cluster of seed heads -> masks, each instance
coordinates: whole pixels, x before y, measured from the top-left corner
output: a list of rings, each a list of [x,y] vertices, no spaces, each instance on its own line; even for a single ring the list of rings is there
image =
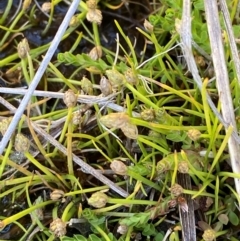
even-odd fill
[[[30,51],[29,45],[27,39],[25,38],[20,42],[19,43],[17,47],[18,53],[19,58],[23,59],[26,58]]]
[[[77,97],[74,92],[74,91],[70,89],[64,93],[63,100],[65,104],[68,108],[73,107],[76,105],[77,101]]]
[[[50,223],[50,231],[53,232],[54,236],[59,238],[60,237],[64,236],[67,233],[66,226],[67,225],[66,222],[63,221],[59,218],[55,219],[54,219],[52,223]]]
[[[28,151],[30,146],[30,144],[29,139],[22,134],[20,133],[18,133],[17,135],[16,133],[14,146],[16,151],[21,152],[23,153]]]
[[[1,121],[0,122],[0,131],[3,136],[6,132],[8,128],[8,127],[10,124],[12,120],[12,117],[8,117],[10,118],[6,118]]]
[[[110,165],[111,170],[112,170],[115,174],[124,176],[127,175],[128,167],[121,161],[117,160],[113,160]]]
[[[97,8],[97,4],[96,0],[89,0],[86,2],[87,8],[88,6],[88,11],[86,17],[88,21],[94,23],[101,24],[102,20],[102,14],[100,10],[98,9]]]

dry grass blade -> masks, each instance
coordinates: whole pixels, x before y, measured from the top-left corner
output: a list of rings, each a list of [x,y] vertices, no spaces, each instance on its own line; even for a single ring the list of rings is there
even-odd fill
[[[220,23],[218,15],[218,9],[216,1],[211,1],[205,0],[205,7],[206,17],[211,48],[214,68],[216,77],[218,91],[221,104],[221,108],[223,117],[225,122],[230,125],[231,124],[236,130],[236,125],[234,112],[231,94],[230,90],[229,81],[224,52],[221,32]],[[240,173],[240,151],[239,144],[232,136],[229,138],[228,145],[232,168],[234,173]],[[235,184],[237,193],[240,194],[240,179],[235,178]]]
[[[193,201],[194,202],[191,197],[191,195],[184,194],[183,196],[186,200],[187,201],[188,211],[184,211],[183,209],[179,208],[180,213],[180,217],[182,228],[183,241],[195,241],[196,239],[196,229],[195,224],[194,205]],[[183,174],[179,173],[178,176],[178,183],[185,189],[191,190],[192,189],[191,184],[191,179],[189,175],[187,174]]]

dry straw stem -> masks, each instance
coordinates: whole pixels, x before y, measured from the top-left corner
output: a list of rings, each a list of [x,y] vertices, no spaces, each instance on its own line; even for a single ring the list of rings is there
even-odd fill
[[[105,96],[98,96],[82,95],[78,95],[78,101],[79,103],[92,104],[98,104],[116,111],[117,112],[125,112],[128,110],[127,109],[123,107],[112,102],[112,98],[113,100],[119,93],[117,92],[110,95],[103,97]],[[63,98],[64,94],[60,92],[42,91],[35,90],[33,93],[33,96],[47,97],[54,98]],[[0,93],[21,95],[25,95],[28,91],[27,89],[19,88],[10,88],[0,87]],[[133,111],[132,114],[133,117],[140,117],[139,113]]]
[[[191,42],[192,44],[191,23],[191,1],[189,0],[184,0],[183,5],[183,11],[182,16],[181,25],[179,28],[179,32],[181,40],[181,46],[187,65],[189,70],[192,74],[193,75],[193,79],[196,83],[199,89],[201,90],[202,88],[202,81],[198,71],[192,51],[192,47]],[[219,113],[209,95],[207,93],[207,99],[210,107],[219,120],[224,126],[227,129],[230,123],[225,120]],[[240,144],[240,139],[235,128],[232,134],[236,141]]]
[[[235,39],[231,22],[230,16],[227,5],[225,0],[220,0],[220,6],[222,11],[225,24],[229,40],[230,46],[231,51],[233,60],[235,67],[237,77],[239,85],[240,83],[240,64],[237,47],[236,44]]]
[[[231,94],[229,84],[229,80],[224,53],[220,24],[218,13],[217,1],[213,1],[205,0],[205,7],[206,17],[211,48],[212,54],[213,63],[215,71],[217,85],[221,106],[222,114],[225,122],[233,126],[236,131],[236,125],[234,112]],[[239,144],[233,136],[229,137],[228,145],[232,168],[234,173],[239,174],[240,172],[240,151]],[[235,184],[238,195],[240,195],[240,179],[235,178]]]
[[[88,164],[84,162],[84,161],[74,154],[72,154],[74,162],[76,163],[89,173],[102,182],[121,196],[123,197],[127,197],[129,194],[124,190],[120,187],[104,176]],[[67,150],[67,148],[62,145],[57,141],[49,134],[45,131],[36,125],[34,122],[30,121],[31,124],[35,131],[47,140],[53,145],[56,147],[63,153],[67,156],[68,155]],[[9,103],[7,102],[0,96],[0,103],[5,104],[7,103],[6,107],[11,111],[14,112],[16,111],[16,108]]]
[[[101,104],[106,104],[120,93],[114,93],[105,97],[100,96],[82,95],[78,95],[77,98],[78,102],[89,104],[96,104],[94,103]],[[59,92],[43,91],[35,90],[32,94],[32,96],[48,97],[53,98],[63,98],[64,94],[64,93]],[[28,89],[18,88],[12,88],[0,87],[0,93],[10,94],[23,95],[27,94],[28,93]]]

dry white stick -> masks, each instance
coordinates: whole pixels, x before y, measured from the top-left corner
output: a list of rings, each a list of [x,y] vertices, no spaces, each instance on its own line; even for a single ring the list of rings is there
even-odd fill
[[[101,96],[80,95],[78,95],[78,102],[92,104],[96,103],[100,103],[104,104],[108,102],[115,97],[118,93],[114,93],[110,95],[105,97]],[[63,98],[64,94],[64,93],[59,92],[45,91],[34,90],[36,91],[33,91],[32,96],[48,97],[53,98]],[[23,95],[27,94],[29,91],[28,89],[18,88],[14,88],[0,87],[0,93],[10,94]]]
[[[184,0],[183,3],[183,11],[182,15],[181,26],[179,27],[179,31],[181,39],[181,47],[187,64],[189,71],[193,74],[193,78],[197,85],[200,90],[202,89],[202,81],[198,71],[192,51],[192,47],[191,42],[192,44],[191,23],[191,0]],[[228,128],[230,123],[227,123],[220,114],[216,108],[213,102],[208,94],[207,95],[207,100],[213,112],[224,126],[226,129]],[[240,139],[235,128],[232,135],[239,144],[240,144]]]
[[[224,120],[228,125],[232,125],[236,130],[236,125],[234,111],[230,89],[229,85],[229,81],[225,58],[220,25],[220,21],[218,16],[218,12],[217,1],[210,0],[205,0],[205,10],[208,29],[212,54],[213,63],[215,71],[217,86],[218,91],[221,104],[221,109]],[[228,141],[228,145],[233,172],[239,174],[240,172],[240,149],[239,145],[235,139],[231,136]],[[240,179],[235,178],[235,184],[238,195],[240,195]]]
[[[220,0],[220,6],[223,13],[224,20],[226,28],[228,35],[230,46],[232,54],[233,62],[235,66],[236,73],[238,81],[239,85],[240,83],[240,63],[238,54],[238,50],[236,44],[234,35],[231,22],[230,16],[226,2],[226,0]]]
[[[80,95],[78,95],[78,101],[79,103],[92,104],[96,104],[94,103],[110,108],[118,112],[125,112],[126,110],[127,109],[110,101],[115,97],[116,97],[118,93],[114,93],[106,97],[100,96]],[[32,95],[35,96],[46,97],[55,98],[59,98],[63,99],[64,93],[58,92],[45,91],[41,91],[35,90]],[[25,95],[26,94],[28,90],[27,89],[19,88],[12,88],[0,87],[0,93],[11,94],[21,95]],[[131,116],[137,117],[141,116],[140,115],[140,114],[133,111]],[[51,122],[54,123],[54,121]]]

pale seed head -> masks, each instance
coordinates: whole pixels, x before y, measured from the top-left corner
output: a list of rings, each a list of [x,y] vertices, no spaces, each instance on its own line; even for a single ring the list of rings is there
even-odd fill
[[[110,70],[106,70],[106,75],[107,75],[110,82],[113,86],[119,86],[123,85],[124,81],[125,83],[125,79],[124,75],[123,75],[116,70],[114,69]]]
[[[86,3],[86,4],[88,8],[88,9],[95,10],[97,7],[97,1],[95,0],[88,0]]]
[[[10,125],[11,122],[13,117],[8,117],[10,118],[3,119],[0,123],[0,131],[3,136],[7,130],[9,125]]]
[[[187,134],[189,138],[193,141],[195,141],[199,139],[201,135],[201,132],[199,130],[195,129],[190,129],[192,130],[188,130]]]
[[[132,70],[133,69],[129,69],[125,72],[124,73],[126,80],[129,84],[136,85],[140,82],[139,81],[137,75],[135,74],[134,73]]]
[[[126,234],[128,230],[128,226],[124,224],[120,224],[117,229],[117,233],[122,234],[122,235]]]
[[[171,164],[171,163],[168,159],[168,157],[166,157],[161,160],[157,162],[156,169],[158,175],[165,172],[166,171],[171,170],[172,165]]]
[[[101,58],[102,56],[102,50],[101,46],[95,46],[89,53],[89,57],[93,60],[95,61]]]
[[[71,27],[77,27],[78,26],[80,22],[79,21],[78,15],[74,15],[74,17],[73,15],[69,23],[70,28]]]
[[[96,23],[100,25],[102,21],[102,12],[98,9],[93,10],[89,9],[86,16],[87,20],[92,23]]]
[[[78,125],[81,124],[82,120],[82,116],[81,111],[77,111],[73,113],[72,118],[72,122],[74,125]]]
[[[178,170],[180,173],[184,173],[185,174],[189,173],[189,166],[187,161],[182,161],[178,163]]]
[[[30,50],[28,42],[26,38],[25,38],[20,42],[19,43],[17,49],[18,50],[18,54],[19,58],[23,59],[27,57],[27,54],[29,54]]]
[[[61,237],[65,235],[67,231],[66,228],[66,222],[64,222],[59,218],[56,219],[52,221],[54,222],[50,223],[50,231],[53,232],[54,236],[57,237]]]
[[[93,194],[92,195],[88,200],[88,204],[96,208],[100,208],[105,207],[107,202],[108,202],[108,197],[105,193],[101,192],[97,192]]]
[[[50,12],[51,8],[51,2],[44,2],[42,5],[41,10],[46,13]]]
[[[160,134],[159,132],[152,130],[150,130],[148,134],[149,138],[150,137],[158,139],[157,138],[159,139],[162,138],[161,132]]]
[[[177,200],[175,199],[173,199],[167,202],[169,203],[167,204],[169,208],[175,208],[177,204]]]
[[[75,106],[77,101],[77,97],[74,92],[74,91],[70,89],[64,93],[63,100],[65,104],[69,109],[69,107],[73,107]]]
[[[81,85],[82,89],[86,94],[91,95],[93,94],[93,85],[91,81],[85,77],[83,77],[81,81]]]
[[[100,117],[100,122],[105,126],[109,128],[121,128],[126,125],[129,121],[129,117],[126,113],[122,112],[118,112],[120,113],[111,113],[107,115]]]
[[[202,237],[204,241],[211,241],[215,240],[216,236],[216,232],[212,229],[209,229],[205,230],[202,236]]]
[[[166,121],[166,113],[165,109],[161,108],[160,108],[156,110],[155,111],[156,120],[161,123],[165,123]]]
[[[194,57],[196,64],[201,67],[205,67],[206,66],[206,62],[203,56],[198,55]]]
[[[205,207],[208,209],[214,202],[213,198],[211,197],[207,197],[206,199],[206,203]]]
[[[63,191],[59,189],[56,189],[52,191],[50,195],[51,200],[56,201],[61,200],[64,201],[62,200],[65,194],[64,191]]]
[[[30,215],[33,222],[35,221],[35,217],[36,215],[39,220],[43,220],[44,219],[44,215],[43,208],[37,208],[39,209],[35,209],[32,213],[31,211]],[[34,201],[33,205],[35,205],[39,204],[43,202],[43,198],[40,196]]]
[[[22,11],[23,9],[24,11],[28,9],[32,1],[33,0],[24,0],[22,7]]]
[[[149,21],[145,19],[144,23],[144,27],[147,32],[152,33],[153,31],[153,26]]]
[[[100,87],[101,91],[104,96],[107,96],[113,93],[113,89],[111,84],[109,80],[104,76],[103,75],[100,81]]]
[[[14,147],[15,145],[15,150],[19,152],[25,152],[29,150],[30,144],[29,139],[22,134],[20,133],[19,133],[15,136],[15,140]]]
[[[131,123],[127,122],[126,121],[125,125],[122,126],[121,129],[125,136],[131,139],[135,139],[134,140],[138,138],[138,130],[137,126]]]
[[[111,170],[115,173],[119,175],[123,175],[123,176],[127,175],[127,171],[128,169],[126,165],[121,161],[117,160],[113,160],[111,164],[110,165]]]
[[[140,114],[141,118],[146,121],[152,121],[156,118],[155,114],[155,110],[151,109],[144,109]]]
[[[176,184],[172,184],[174,185],[170,188],[171,194],[175,197],[176,197],[182,194],[184,190],[181,185],[174,183]]]

